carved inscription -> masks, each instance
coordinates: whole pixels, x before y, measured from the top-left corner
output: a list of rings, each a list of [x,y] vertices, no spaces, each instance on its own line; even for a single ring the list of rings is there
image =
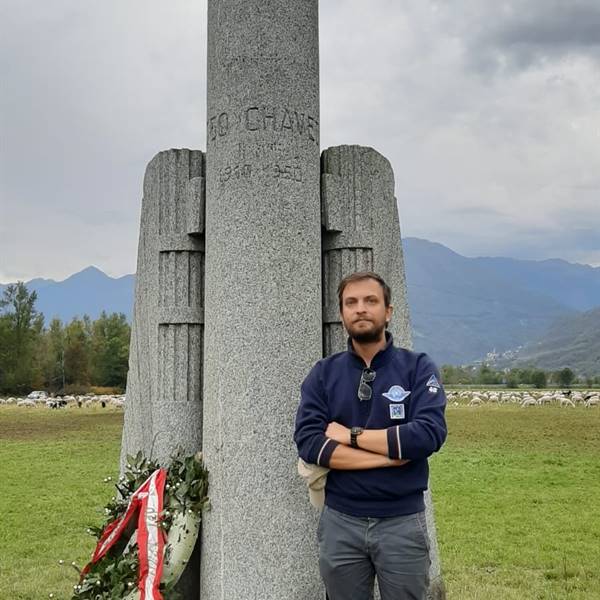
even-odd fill
[[[259,141],[250,143],[239,142],[235,152],[240,161],[249,161],[262,158],[266,155],[271,154],[282,155],[288,150],[287,146],[281,142],[262,142]]]
[[[225,183],[231,180],[238,180],[244,178],[248,179],[258,177],[262,175],[268,178],[287,180],[297,182],[303,182],[302,172],[302,168],[298,165],[274,163],[269,163],[260,165],[246,164],[227,165],[219,170],[219,179],[220,183]]]
[[[275,164],[273,167],[273,175],[275,178],[279,178],[288,180],[292,180],[298,182],[302,182],[302,172],[300,166],[296,165],[286,165]]]
[[[289,150],[289,135],[318,145],[319,122],[305,111],[298,110],[283,106],[263,105],[255,104],[238,111],[217,111],[207,120],[208,134],[211,141],[225,140],[233,132],[247,134],[235,140],[232,162],[220,168],[218,177],[221,184],[237,180],[249,180],[257,178],[295,182],[303,182],[302,161]],[[275,136],[254,136],[255,132],[275,132]],[[263,139],[271,137],[276,139]]]
[[[207,123],[208,134],[211,141],[227,136],[234,127],[247,132],[269,131],[303,137],[318,145],[319,141],[319,122],[306,112],[295,110],[288,107],[281,107],[261,105],[255,105],[245,109],[239,114],[222,111],[210,117]]]
[[[249,178],[252,174],[252,165],[248,164],[243,164],[241,165],[227,166],[220,169],[219,172],[219,179],[221,183],[227,182],[231,179]]]
[[[222,112],[216,116],[210,118],[207,124],[210,138],[212,141],[218,137],[222,137],[226,135],[229,131],[229,116],[227,112]]]

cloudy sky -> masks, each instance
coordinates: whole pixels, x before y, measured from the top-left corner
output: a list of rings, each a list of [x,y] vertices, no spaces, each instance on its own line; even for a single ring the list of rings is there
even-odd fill
[[[394,168],[403,234],[438,241],[467,256],[495,255],[537,259],[554,257],[600,266],[600,3],[596,0],[444,0],[320,0],[321,65],[321,146],[351,143],[373,146],[389,158]],[[92,264],[115,277],[135,270],[142,179],[145,165],[157,151],[173,147],[205,148],[206,74],[206,0],[51,0],[0,0],[0,283],[39,276],[61,279]]]

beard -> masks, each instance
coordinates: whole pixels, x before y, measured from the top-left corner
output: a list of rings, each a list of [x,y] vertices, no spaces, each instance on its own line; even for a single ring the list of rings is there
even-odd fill
[[[385,324],[379,325],[373,324],[373,326],[370,330],[362,331],[358,331],[349,326],[348,333],[351,339],[361,344],[366,344],[378,342],[383,337],[383,333],[385,329]]]

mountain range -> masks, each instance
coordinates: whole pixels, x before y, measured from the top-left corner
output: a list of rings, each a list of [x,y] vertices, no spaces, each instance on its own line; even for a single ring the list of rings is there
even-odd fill
[[[529,347],[558,327],[566,333],[576,330],[580,314],[600,305],[600,268],[571,263],[557,259],[538,261],[503,258],[466,258],[440,244],[416,238],[405,238],[403,242],[408,294],[415,348],[430,353],[439,364],[464,364],[484,359],[489,354],[508,354],[513,357],[517,349],[524,347],[516,354],[524,356],[533,355]],[[564,366],[569,366],[569,347],[564,346]],[[600,331],[600,319],[596,328]],[[595,370],[600,372],[600,363]]]
[[[55,281],[51,279],[36,278],[26,282],[29,291],[36,291],[37,295],[36,309],[44,314],[47,325],[53,317],[58,317],[64,322],[69,321],[75,316],[89,315],[93,319],[98,318],[103,310],[107,312],[122,312],[131,320],[133,304],[135,281],[135,275],[127,275],[117,278],[112,278],[93,265],[61,281]],[[0,284],[1,295],[8,284]]]
[[[502,366],[529,364],[548,369],[569,366],[583,374],[600,374],[600,344],[593,334],[600,330],[600,267],[569,263],[559,259],[539,261],[488,257],[471,258],[462,256],[441,244],[417,238],[404,238],[403,243],[409,305],[415,349],[428,352],[438,364],[468,364],[484,359]],[[37,308],[49,321],[54,315],[67,322],[74,316],[86,314],[96,319],[102,310],[125,313],[131,319],[135,281],[134,274],[112,279],[94,266],[88,268],[64,280],[34,279],[25,283],[38,294]],[[0,284],[0,295],[7,285]]]

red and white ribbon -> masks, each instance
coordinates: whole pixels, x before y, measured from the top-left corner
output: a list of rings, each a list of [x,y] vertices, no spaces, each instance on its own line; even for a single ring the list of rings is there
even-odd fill
[[[140,600],[164,600],[159,590],[163,567],[165,536],[159,525],[159,520],[163,507],[163,495],[166,473],[163,469],[159,469],[150,477],[147,495],[143,498],[138,523],[138,533],[137,540],[139,552],[140,568],[139,572],[138,587],[140,591]]]
[[[138,529],[137,538],[140,565],[138,581],[138,588],[140,592],[140,600],[164,600],[159,588],[163,568],[165,536],[163,531],[160,527],[160,515],[163,509],[164,488],[167,474],[165,469],[158,469],[135,491],[131,498],[126,511],[123,516],[107,526],[103,532],[90,562],[82,571],[82,579],[89,570],[92,564],[100,560],[118,540],[136,513],[138,514],[137,525]]]

